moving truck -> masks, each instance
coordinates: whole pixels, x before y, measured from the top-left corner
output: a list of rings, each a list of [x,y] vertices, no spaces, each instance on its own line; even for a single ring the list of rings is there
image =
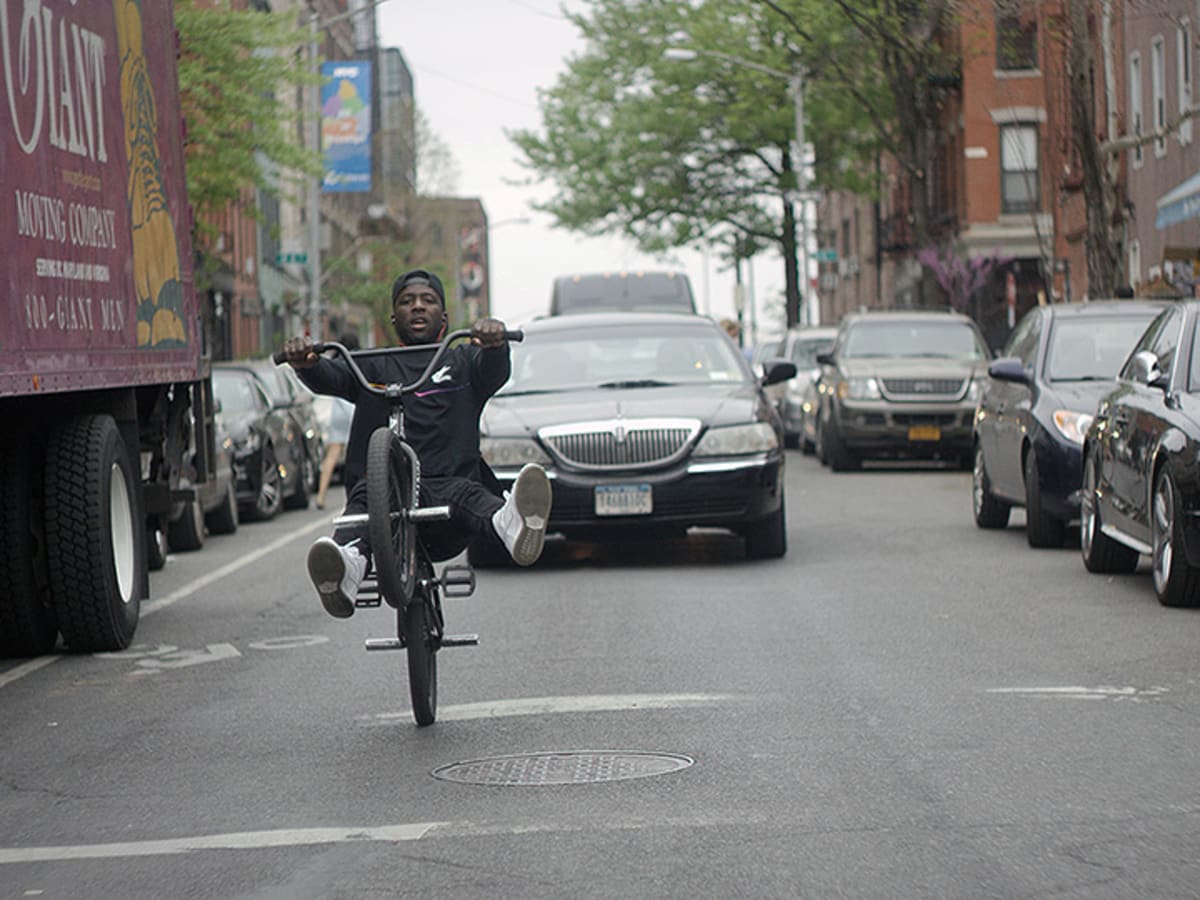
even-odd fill
[[[215,452],[211,384],[195,294],[177,79],[177,42],[171,0],[0,0],[0,405],[0,656],[32,656],[53,650],[59,639],[72,651],[114,651],[128,646],[137,626],[140,602],[148,594],[148,567],[162,549],[148,544],[147,533],[157,533],[211,481]]]

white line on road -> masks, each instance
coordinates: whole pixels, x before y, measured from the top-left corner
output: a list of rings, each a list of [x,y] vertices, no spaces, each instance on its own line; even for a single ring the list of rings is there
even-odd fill
[[[989,688],[986,693],[1053,697],[1071,699],[1099,700],[1112,699],[1120,700],[1124,699],[1139,700],[1157,697],[1169,692],[1169,688],[1158,686],[1143,688],[1129,686],[1100,686],[1094,687],[1072,686],[1044,686],[1040,687]]]
[[[430,830],[443,823],[428,822],[375,827],[291,829],[195,836],[131,842],[58,846],[0,848],[0,864],[129,857],[173,855],[198,851],[225,850],[245,850],[372,841],[381,842],[415,841],[424,837]]]
[[[738,695],[726,694],[683,693],[669,694],[589,695],[527,698],[489,701],[441,707],[438,711],[438,721],[448,721],[578,712],[593,712],[694,707],[738,700]],[[358,717],[361,725],[383,725],[411,718],[411,712],[405,711],[378,714]]]
[[[140,617],[151,615],[193,594],[212,583],[236,572],[283,547],[295,540],[314,531],[329,528],[331,522],[327,516],[287,534],[192,581],[160,599],[142,603]],[[0,689],[63,658],[62,654],[44,656],[19,665],[8,671],[0,674]]]

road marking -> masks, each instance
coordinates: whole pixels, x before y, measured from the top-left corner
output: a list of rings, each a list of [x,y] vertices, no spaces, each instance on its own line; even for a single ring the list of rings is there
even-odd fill
[[[242,850],[364,842],[395,842],[420,840],[432,829],[443,823],[427,822],[373,827],[288,829],[208,835],[129,842],[57,846],[0,848],[0,864],[173,855],[200,851],[223,850]]]
[[[206,663],[242,657],[242,654],[233,645],[226,643],[208,644],[205,649],[182,650],[156,657],[139,659],[136,664],[140,668],[135,669],[134,674],[152,674],[159,671],[183,668]]]
[[[323,635],[295,635],[285,637],[273,638],[249,643],[249,647],[253,649],[268,650],[293,649],[314,646],[328,642],[330,637]]]
[[[437,714],[438,721],[457,721],[478,719],[579,712],[596,712],[682,708],[737,701],[741,697],[730,694],[682,694],[589,695],[528,698],[489,701],[440,707]],[[358,716],[359,723],[366,726],[385,725],[398,721],[411,719],[411,712],[405,711]]]
[[[188,584],[177,589],[161,599],[142,603],[140,611],[140,617],[151,615],[193,594],[212,583],[234,573],[285,546],[295,540],[314,531],[329,529],[329,517],[322,517],[317,521],[283,536],[260,548],[194,580]],[[63,658],[65,654],[43,656],[29,661],[0,674],[0,689]]]
[[[987,693],[1050,697],[1068,699],[1097,700],[1131,700],[1137,702],[1157,698],[1168,693],[1170,689],[1160,686],[1142,688],[1127,686],[1120,687],[1112,686],[1085,687],[1081,686],[1045,686],[1041,687],[1009,688],[988,688]]]

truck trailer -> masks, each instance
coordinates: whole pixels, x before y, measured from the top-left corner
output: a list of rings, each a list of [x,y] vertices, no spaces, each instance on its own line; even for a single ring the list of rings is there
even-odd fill
[[[0,656],[35,656],[62,646],[74,652],[114,651],[128,647],[137,626],[141,601],[148,595],[148,567],[165,556],[161,543],[148,541],[196,500],[197,488],[212,482],[215,451],[211,382],[195,287],[178,84],[178,44],[171,0],[0,0],[0,233],[3,249],[0,282]]]

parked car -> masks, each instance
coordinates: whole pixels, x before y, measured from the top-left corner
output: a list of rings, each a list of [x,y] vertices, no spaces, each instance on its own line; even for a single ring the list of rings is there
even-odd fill
[[[794,363],[798,371],[797,376],[786,383],[785,389],[779,393],[779,408],[784,427],[786,445],[790,447],[800,447],[805,453],[812,453],[815,447],[815,413],[817,405],[816,386],[822,372],[816,356],[831,349],[838,329],[834,326],[803,326],[790,329],[781,344],[779,356]]]
[[[782,427],[762,388],[795,375],[795,366],[784,361],[768,363],[762,379],[755,379],[745,358],[714,321],[704,317],[667,314],[624,313],[551,317],[526,325],[524,342],[512,346],[512,379],[487,403],[482,420],[481,453],[506,488],[525,462],[541,463],[553,481],[554,500],[547,531],[571,538],[602,539],[684,534],[690,526],[722,527],[743,535],[747,558],[781,557],[786,551]],[[473,564],[500,562],[488,545],[476,544],[469,550]]]
[[[1031,547],[1062,546],[1069,522],[1078,516],[1084,436],[1102,397],[1114,386],[1117,375],[1137,340],[1164,304],[1144,301],[1106,301],[1081,304],[1054,304],[1032,308],[1017,325],[1002,352],[1002,357],[990,363],[974,424],[973,507],[975,523],[982,528],[1005,528],[1012,506],[1025,506],[1027,540]]]
[[[631,271],[562,275],[554,280],[550,305],[550,316],[581,313],[611,312],[620,310],[635,311],[697,313],[689,276],[681,272],[665,271]]]
[[[285,497],[303,493],[306,503],[308,494],[303,482],[303,450],[293,422],[284,410],[274,405],[261,380],[248,368],[221,366],[213,368],[213,388],[233,444],[236,495],[241,517],[250,520],[265,520],[275,517],[283,506]]]
[[[973,418],[986,363],[990,357],[984,338],[973,320],[961,313],[929,311],[873,311],[851,314],[842,320],[832,349],[816,357],[822,369],[817,391],[816,450],[822,461],[836,472],[858,468],[864,458],[931,458],[957,461],[965,467],[971,464]]]
[[[285,495],[284,506],[289,509],[302,509],[308,506],[310,495],[317,491],[320,468],[324,454],[324,435],[313,392],[298,379],[290,365],[274,365],[270,360],[224,363],[221,367],[242,368],[251,372],[261,382],[274,408],[286,415],[290,422],[289,440],[293,445],[292,463],[300,468],[300,477],[293,480],[287,472],[284,479],[291,487]]]
[[[1150,556],[1154,592],[1163,606],[1200,606],[1200,466],[1200,327],[1200,300],[1169,305],[1145,330],[1119,374],[1116,386],[1103,397],[1085,439],[1080,518],[1081,552],[1087,570],[1100,573],[1133,572],[1142,553]]]

